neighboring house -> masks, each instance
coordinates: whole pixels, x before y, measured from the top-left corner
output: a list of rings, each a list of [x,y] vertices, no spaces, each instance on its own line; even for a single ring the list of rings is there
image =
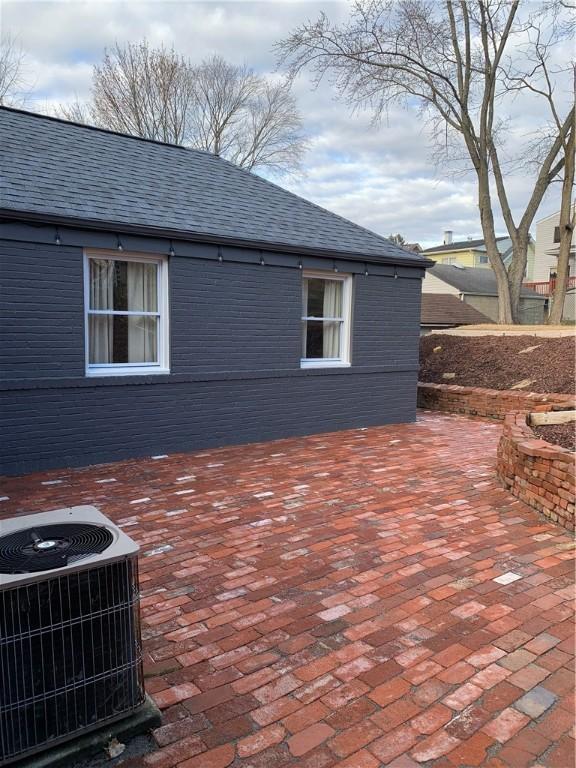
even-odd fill
[[[536,225],[535,264],[533,280],[525,282],[525,286],[548,298],[553,294],[556,280],[560,238],[560,230],[559,221],[561,213],[557,212],[540,220]],[[576,237],[573,231],[569,262],[569,275],[566,295],[563,310],[563,320],[569,322],[576,322]]]
[[[563,320],[567,322],[576,323],[576,279],[572,278],[571,281],[571,287],[567,290],[563,309]]]
[[[444,233],[442,245],[426,249],[422,252],[424,256],[439,263],[451,265],[456,264],[466,267],[491,269],[484,240],[480,239],[471,239],[454,242],[452,236],[453,232],[447,229]],[[508,236],[496,238],[498,249],[506,266],[510,263],[512,255],[512,242]],[[526,274],[527,279],[532,279],[534,260],[534,242],[530,240],[527,263]]]
[[[3,326],[1,331],[3,427],[0,474],[69,466],[374,425],[415,420],[421,285],[428,260],[208,153],[141,139],[7,108],[0,108],[0,173],[2,186],[0,243]]]
[[[556,275],[560,238],[560,229],[559,225],[560,211],[542,219],[536,223],[535,261],[533,275],[530,281],[539,282],[546,282],[553,281]],[[573,231],[569,265],[571,278],[576,276],[576,236]]]
[[[498,297],[496,279],[493,271],[480,268],[470,268],[454,265],[437,264],[428,270],[422,286],[423,294],[451,294],[470,305],[494,322],[498,321]],[[547,307],[547,299],[531,290],[522,287],[519,310],[520,314],[520,322],[524,324],[535,324],[542,323],[546,317]]]
[[[492,320],[455,295],[448,293],[443,294],[429,293],[423,293],[421,311],[421,335],[437,330],[446,329],[467,325],[490,323]]]

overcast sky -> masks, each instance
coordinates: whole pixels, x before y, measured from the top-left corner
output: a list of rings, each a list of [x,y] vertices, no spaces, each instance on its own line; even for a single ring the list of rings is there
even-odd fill
[[[265,74],[275,71],[274,43],[304,20],[316,18],[322,8],[335,20],[347,16],[346,2],[271,1],[203,2],[155,0],[74,0],[51,2],[0,0],[2,33],[14,35],[27,53],[26,70],[31,93],[27,108],[42,112],[62,102],[88,98],[93,63],[100,61],[105,46],[146,38],[154,45],[162,43],[197,61],[215,52],[233,63],[244,63]],[[443,229],[453,229],[455,239],[481,236],[472,177],[457,177],[432,163],[425,131],[416,113],[395,108],[382,125],[372,127],[369,114],[351,115],[347,107],[336,100],[328,82],[314,91],[306,74],[295,82],[295,91],[310,144],[301,178],[283,179],[279,182],[305,197],[383,235],[399,232],[409,241],[431,246],[440,243]],[[539,122],[541,111],[531,105],[518,107],[513,130],[519,136],[526,136]],[[522,173],[508,178],[516,214],[520,212],[528,183]],[[554,189],[547,197],[536,219],[559,209],[559,189]],[[506,233],[498,216],[500,233]]]

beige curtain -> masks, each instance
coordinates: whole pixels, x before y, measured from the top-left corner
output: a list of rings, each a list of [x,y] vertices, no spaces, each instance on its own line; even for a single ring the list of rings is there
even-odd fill
[[[90,309],[99,310],[113,310],[114,266],[114,262],[110,260],[90,259],[90,298]],[[91,363],[108,363],[112,361],[113,329],[112,317],[103,315],[92,315],[89,319],[89,346]]]
[[[324,287],[323,316],[327,318],[341,317],[342,307],[342,282],[333,280],[325,280]],[[323,358],[338,358],[340,355],[340,334],[341,322],[324,322],[323,333]]]
[[[127,277],[128,311],[138,311],[153,312],[157,311],[157,268],[156,264],[133,262],[127,262]],[[156,348],[157,342],[157,318],[130,316],[128,320],[128,362],[154,362],[157,358]]]
[[[157,264],[127,261],[118,264],[114,259],[90,259],[90,309],[138,312],[158,312],[157,287]],[[141,315],[89,315],[89,359],[92,364],[104,364],[130,362],[137,363],[156,362],[157,356],[158,318]],[[117,288],[116,301],[119,306],[114,305],[114,295],[115,281],[119,281]],[[116,333],[116,356],[115,360],[114,339]]]

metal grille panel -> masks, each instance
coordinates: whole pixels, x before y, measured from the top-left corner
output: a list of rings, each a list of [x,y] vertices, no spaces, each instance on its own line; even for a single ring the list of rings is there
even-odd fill
[[[134,557],[8,589],[0,594],[0,766],[18,758],[130,713],[144,701],[144,691],[141,654],[137,561]]]

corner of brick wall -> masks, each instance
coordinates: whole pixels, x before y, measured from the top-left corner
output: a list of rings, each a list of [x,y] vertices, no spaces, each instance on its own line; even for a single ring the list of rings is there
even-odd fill
[[[557,394],[530,393],[511,390],[499,390],[444,384],[418,383],[418,406],[422,408],[457,414],[502,420],[511,412],[533,412],[572,408],[576,408],[576,399],[573,395]]]
[[[573,453],[569,450],[537,438],[527,423],[527,413],[510,413],[505,418],[497,455],[497,474],[504,486],[516,497],[543,514],[552,521],[571,531],[575,529],[575,458]]]

